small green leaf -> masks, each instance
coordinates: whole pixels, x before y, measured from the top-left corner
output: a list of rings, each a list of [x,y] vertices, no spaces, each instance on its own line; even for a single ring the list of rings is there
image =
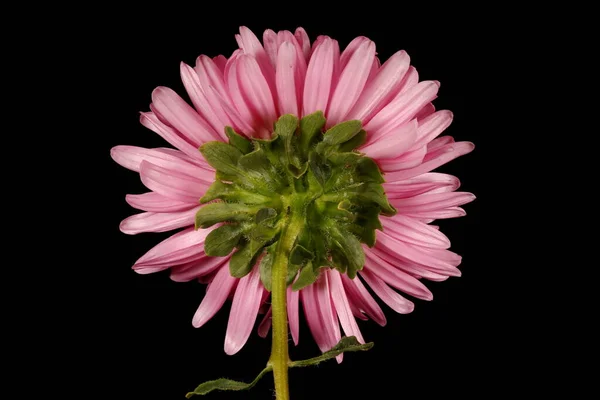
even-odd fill
[[[300,265],[290,264],[288,264],[286,282],[286,286],[288,286],[293,283],[294,280],[300,269]]]
[[[295,135],[298,127],[298,118],[291,114],[287,114],[280,117],[278,121],[275,124],[275,131],[283,141],[285,156],[287,160],[287,168],[297,179],[306,171],[307,165],[300,158],[300,153],[297,148],[298,137]]]
[[[307,158],[308,152],[315,138],[322,133],[322,128],[324,127],[326,120],[324,116],[322,111],[318,111],[304,117],[300,121],[300,131],[299,146],[304,155],[305,159]]]
[[[235,147],[239,150],[244,154],[250,153],[253,149],[252,142],[244,137],[235,132],[235,130],[230,126],[225,127],[225,132],[229,140],[229,144]]]
[[[351,152],[345,152],[341,153],[334,153],[329,155],[328,159],[332,165],[337,166],[341,166],[345,168],[356,167],[360,160],[360,159],[364,157],[357,153]]]
[[[316,179],[321,187],[324,187],[331,175],[331,168],[325,161],[321,155],[315,152],[311,152],[309,158],[309,165]]]
[[[226,256],[231,253],[231,252],[238,243],[244,229],[241,225],[224,225],[210,232],[205,239],[204,250],[205,253],[210,256]]]
[[[274,224],[274,220],[275,220],[277,216],[277,212],[275,209],[271,208],[261,208],[257,213],[255,217],[255,222],[258,224],[263,224],[269,226],[273,226]]]
[[[354,335],[349,337],[344,337],[330,350],[319,356],[305,360],[294,361],[289,364],[290,368],[297,367],[304,367],[318,364],[324,361],[335,358],[340,354],[346,352],[366,351],[371,349],[375,343],[371,342],[364,344],[360,344]]]
[[[187,393],[185,397],[188,399],[195,395],[204,395],[214,390],[231,391],[238,391],[251,389],[266,373],[272,371],[272,366],[268,366],[262,370],[256,378],[250,383],[241,382],[223,378],[206,382],[201,384],[192,392]],[[354,350],[345,350],[348,351],[356,351]]]
[[[239,158],[238,163],[239,166],[252,181],[253,182],[239,182],[261,190],[264,194],[272,194],[274,190],[280,188],[282,183],[276,170],[269,160],[263,148],[259,148],[254,151]]]
[[[348,262],[347,269],[348,278],[354,279],[356,277],[356,273],[364,267],[365,261],[365,256],[360,242],[354,235],[346,231],[342,231],[336,224],[330,224],[326,229],[330,236],[331,243],[344,255]]]
[[[324,133],[323,143],[327,145],[337,145],[348,141],[351,139],[361,131],[362,125],[361,121],[357,120],[349,120],[336,125],[331,128]]]
[[[366,141],[367,134],[365,130],[361,129],[358,134],[351,139],[346,142],[339,145],[338,150],[340,152],[350,152],[363,145]]]
[[[257,193],[244,190],[237,185],[229,184],[217,180],[210,186],[204,195],[200,200],[201,203],[207,203],[216,199],[220,199],[228,202],[248,204],[266,204],[270,199],[263,195]]]
[[[250,219],[252,214],[257,211],[255,207],[248,206],[243,204],[229,203],[212,203],[204,206],[197,211],[195,218],[195,225],[196,229],[203,228],[207,228],[217,223],[227,221],[242,221]]]
[[[292,248],[289,258],[289,263],[296,265],[303,265],[307,261],[313,261],[314,257],[313,253],[301,245],[297,244]]]
[[[378,166],[375,161],[370,158],[365,157],[361,157],[359,161],[357,166],[357,170],[363,179],[368,178],[369,181],[377,183],[384,183],[385,181]]]
[[[382,189],[379,184],[377,188],[381,188],[381,191],[374,189],[372,185],[367,185],[367,190],[362,191],[358,193],[358,196],[363,202],[368,201],[372,202],[380,206],[382,214],[388,216],[392,216],[397,213],[396,209],[390,204]]]
[[[305,266],[301,269],[300,274],[298,278],[292,285],[292,290],[295,291],[301,290],[301,289],[314,283],[318,276],[314,271],[312,262],[308,261]]]
[[[270,293],[272,285],[272,267],[274,259],[274,253],[277,243],[275,243],[267,247],[264,255],[260,262],[259,268],[260,274],[260,278],[264,286]]]
[[[226,174],[236,176],[239,171],[237,164],[240,157],[242,157],[240,150],[233,146],[222,142],[214,141],[212,142],[208,142],[201,146],[200,150],[206,160],[213,168]]]
[[[246,241],[245,243],[238,247],[238,250],[232,255],[229,263],[230,273],[233,277],[237,278],[241,278],[247,275],[251,270],[255,263],[258,250],[261,250],[256,246],[252,246],[250,242]]]

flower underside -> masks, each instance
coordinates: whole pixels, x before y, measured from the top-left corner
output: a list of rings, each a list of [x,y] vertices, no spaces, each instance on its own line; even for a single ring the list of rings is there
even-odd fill
[[[375,230],[382,229],[379,214],[390,216],[396,213],[386,197],[382,184],[384,180],[375,161],[354,150],[365,142],[366,134],[359,120],[345,121],[323,132],[326,120],[320,111],[300,119],[290,114],[281,116],[275,124],[272,138],[268,140],[255,139],[249,140],[227,127],[226,132],[230,143],[210,142],[201,146],[200,151],[210,165],[216,169],[216,180],[201,199],[201,203],[208,203],[197,212],[195,224],[197,229],[223,224],[206,236],[204,252],[210,256],[227,256],[235,249],[229,264],[231,276],[240,278],[248,274],[258,261],[261,279],[266,289],[271,290],[271,269],[282,230],[293,220],[299,233],[295,238],[288,256],[287,284],[298,290],[314,282],[321,268],[334,268],[352,278],[363,268],[365,259],[361,243],[374,246],[376,237]]]

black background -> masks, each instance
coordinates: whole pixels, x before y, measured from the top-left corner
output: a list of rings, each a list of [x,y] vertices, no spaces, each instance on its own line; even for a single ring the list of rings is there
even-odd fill
[[[152,90],[159,85],[170,87],[185,97],[179,74],[179,61],[193,65],[198,54],[229,56],[237,46],[234,37],[240,24],[248,26],[260,37],[266,28],[292,30],[303,25],[312,40],[322,33],[337,39],[343,48],[354,36],[364,35],[375,41],[382,62],[399,49],[407,51],[422,80],[438,80],[442,83],[435,108],[452,110],[456,118],[445,134],[476,143],[475,151],[437,170],[459,176],[463,190],[473,192],[479,199],[465,206],[467,217],[439,222],[452,242],[452,250],[463,256],[462,277],[439,283],[427,282],[435,297],[431,303],[415,299],[415,311],[408,315],[398,315],[382,303],[388,322],[383,328],[371,321],[358,322],[365,339],[376,343],[370,352],[347,354],[343,363],[328,362],[316,367],[289,371],[292,399],[367,398],[433,398],[471,394],[484,395],[504,387],[494,377],[500,368],[496,362],[505,322],[497,314],[497,259],[489,256],[488,237],[483,231],[486,205],[484,160],[493,150],[486,145],[488,132],[482,128],[481,103],[491,96],[483,87],[482,78],[493,78],[485,49],[491,45],[484,31],[485,18],[476,24],[460,10],[382,11],[368,16],[362,9],[345,15],[313,7],[307,12],[264,7],[242,11],[225,3],[212,11],[183,7],[171,13],[159,7],[130,14],[115,11],[102,16],[93,41],[96,51],[92,59],[96,94],[101,104],[90,113],[99,132],[93,145],[97,155],[102,206],[97,211],[102,250],[96,254],[102,265],[94,278],[102,288],[88,346],[94,349],[95,367],[104,391],[120,399],[178,399],[203,381],[223,376],[249,382],[264,366],[270,353],[270,338],[260,339],[254,330],[246,346],[235,356],[226,356],[223,349],[229,304],[201,329],[192,328],[191,319],[204,294],[205,286],[198,283],[175,283],[164,273],[142,276],[131,271],[134,261],[170,233],[128,236],[118,231],[119,222],[136,211],[125,203],[125,194],[146,192],[137,175],[117,165],[109,158],[110,147],[121,144],[149,147],[165,146],[161,138],[138,123],[138,111],[147,111]],[[210,393],[209,399],[267,399],[273,397],[271,375],[267,375],[251,392]],[[292,358],[303,359],[319,354],[305,322],[301,321],[300,346],[290,348]],[[510,381],[510,372],[503,374]]]

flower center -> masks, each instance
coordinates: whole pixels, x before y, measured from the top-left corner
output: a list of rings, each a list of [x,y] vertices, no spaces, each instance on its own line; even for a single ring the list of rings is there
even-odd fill
[[[295,291],[310,284],[318,277],[320,268],[335,268],[353,279],[364,264],[364,253],[360,244],[375,245],[375,229],[382,229],[378,215],[394,215],[397,211],[388,203],[382,184],[384,180],[376,162],[355,150],[365,142],[366,134],[358,120],[343,122],[323,132],[326,121],[321,111],[299,119],[292,115],[282,115],[275,124],[273,136],[270,140],[246,139],[229,127],[225,128],[230,143],[210,142],[203,145],[200,150],[210,165],[216,169],[216,180],[201,199],[201,203],[213,202],[200,209],[196,216],[196,228],[207,228],[218,223],[223,223],[206,237],[204,250],[208,256],[226,256],[236,249],[230,260],[230,273],[236,277],[245,277],[260,258],[261,279],[266,288],[270,290],[271,266],[281,233],[290,220],[294,220],[299,232],[290,251],[288,267],[288,284],[293,283]]]

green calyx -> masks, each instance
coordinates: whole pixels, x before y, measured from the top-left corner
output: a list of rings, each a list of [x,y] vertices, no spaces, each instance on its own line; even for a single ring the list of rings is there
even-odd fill
[[[216,169],[216,180],[201,199],[201,203],[213,202],[200,209],[196,216],[196,228],[207,228],[219,223],[223,224],[210,233],[205,240],[205,253],[210,256],[226,256],[235,250],[230,261],[231,276],[241,278],[247,274],[260,258],[260,275],[265,288],[271,290],[271,271],[279,238],[283,229],[293,221],[297,234],[288,255],[287,282],[296,291],[314,282],[317,278],[321,268],[334,268],[352,278],[363,268],[365,258],[361,242],[371,247],[375,244],[375,229],[382,229],[378,215],[392,216],[397,212],[387,199],[382,184],[384,180],[376,162],[355,150],[365,142],[366,134],[359,121],[354,120],[341,123],[323,132],[326,121],[321,111],[299,119],[292,115],[282,115],[274,125],[274,132],[271,140],[247,139],[228,126],[225,131],[230,143],[210,142],[199,148],[207,162]]]

